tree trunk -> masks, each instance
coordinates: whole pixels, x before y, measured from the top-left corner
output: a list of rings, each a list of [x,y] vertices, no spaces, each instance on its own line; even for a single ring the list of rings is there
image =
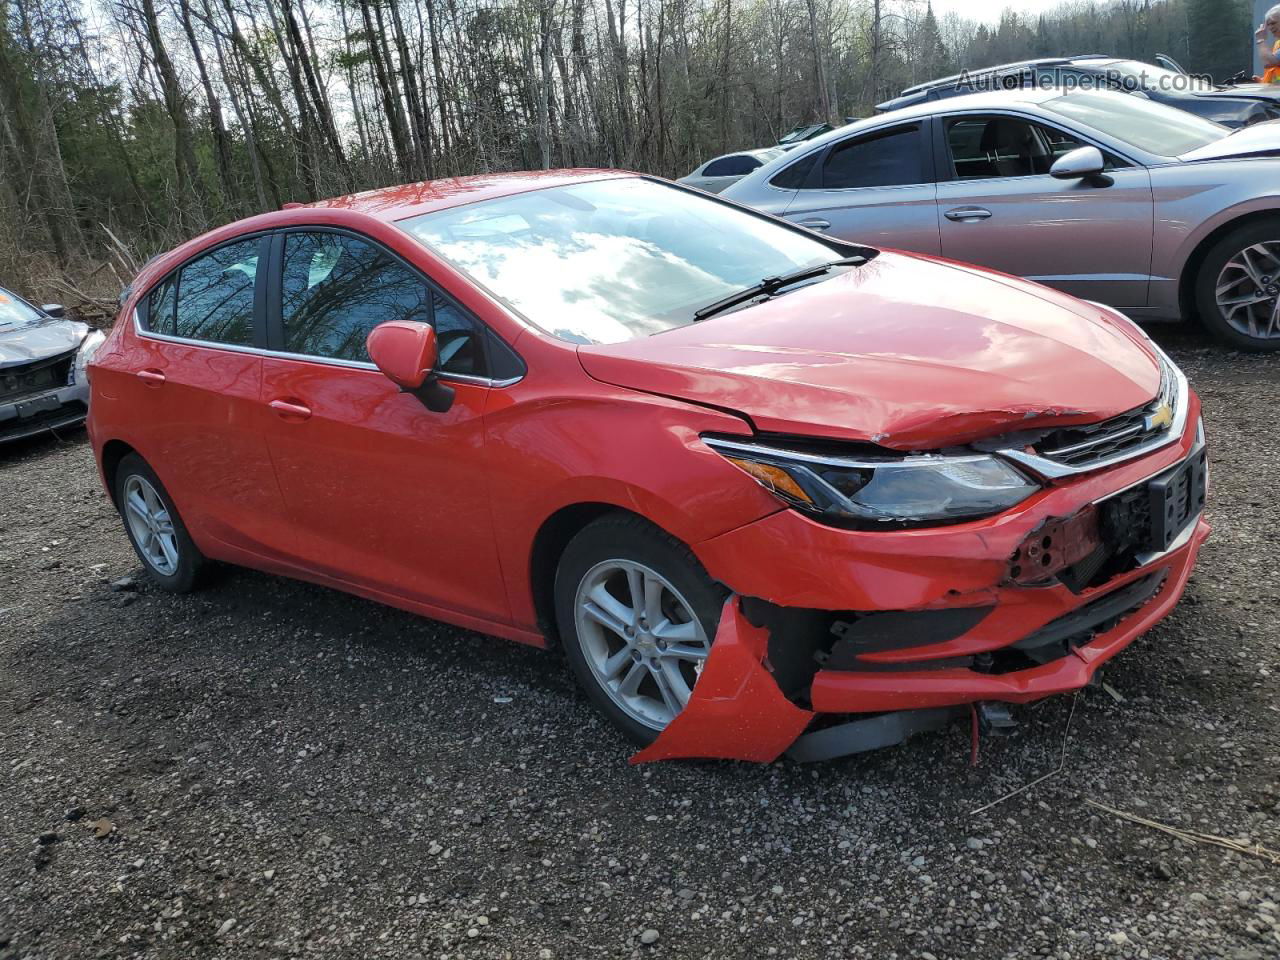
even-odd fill
[[[230,141],[223,119],[220,101],[215,93],[207,70],[204,56],[194,28],[189,0],[176,0],[181,22],[189,43],[200,81],[206,97],[211,132],[214,144],[214,157],[225,202],[234,205],[237,191],[237,186],[233,177]]]
[[[399,9],[398,0],[390,2],[393,29],[402,80],[404,85],[418,177],[425,180],[429,177],[431,152],[432,148],[430,126],[423,99],[420,95],[413,61],[410,56],[407,39]]]
[[[540,80],[537,103],[538,123],[538,135],[540,151],[541,168],[545,170],[551,167],[552,146],[551,115],[552,89],[554,81],[552,71],[551,44],[551,36],[553,28],[553,0],[543,0],[539,13],[539,42],[538,49],[540,72]]]
[[[398,91],[394,86],[394,81],[384,57],[384,50],[381,40],[383,33],[376,27],[369,0],[359,0],[371,60],[373,64],[384,112],[397,162],[403,175],[407,177],[412,173],[412,161],[402,113],[400,109]]]
[[[446,85],[441,51],[440,36],[437,26],[434,0],[424,0],[425,5],[437,101],[439,106],[442,144],[447,168],[456,169],[453,164],[451,140],[449,104],[449,89]]]

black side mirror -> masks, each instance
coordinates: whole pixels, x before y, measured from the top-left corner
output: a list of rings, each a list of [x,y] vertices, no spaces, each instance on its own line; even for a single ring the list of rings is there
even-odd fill
[[[44,304],[41,308],[42,312],[55,319],[61,319],[65,318],[66,311],[64,306],[60,304]]]

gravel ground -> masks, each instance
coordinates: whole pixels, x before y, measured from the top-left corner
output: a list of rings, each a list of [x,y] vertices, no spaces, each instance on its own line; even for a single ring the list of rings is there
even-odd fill
[[[29,442],[0,450],[0,959],[107,957],[528,957],[1157,958],[1269,960],[1280,955],[1280,864],[1174,838],[1092,808],[1087,799],[1175,826],[1280,847],[1280,636],[1274,554],[1280,523],[1276,481],[1280,434],[1264,417],[1280,395],[1277,360],[1224,352],[1190,331],[1156,330],[1203,394],[1213,460],[1212,536],[1183,604],[1107,669],[1115,696],[1096,688],[1020,710],[1017,736],[983,743],[979,764],[971,766],[967,728],[918,737],[902,747],[815,766],[684,763],[629,768],[627,746],[585,705],[560,659],[317,588],[247,571],[229,570],[204,592],[176,599],[149,588],[100,487],[83,435]],[[1061,772],[981,813],[972,812],[1059,766]]]

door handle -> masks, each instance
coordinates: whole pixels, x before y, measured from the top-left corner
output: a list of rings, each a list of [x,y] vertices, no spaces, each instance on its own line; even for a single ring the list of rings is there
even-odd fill
[[[136,376],[149,386],[159,386],[167,380],[164,373],[156,369],[149,368],[137,371]]]
[[[270,401],[269,407],[280,415],[282,419],[291,420],[304,420],[309,419],[312,413],[311,409],[302,404],[280,399]]]
[[[797,221],[798,225],[820,232],[829,229],[832,224],[827,220],[816,217]]]
[[[991,211],[984,208],[972,206],[951,209],[944,214],[947,219],[957,222],[975,222],[987,219],[992,216]]]

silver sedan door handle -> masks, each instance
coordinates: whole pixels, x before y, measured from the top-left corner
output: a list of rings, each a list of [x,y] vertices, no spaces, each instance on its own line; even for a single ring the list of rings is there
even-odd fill
[[[948,211],[944,214],[947,219],[957,222],[975,222],[987,219],[992,216],[991,211],[984,208],[973,206],[966,206],[953,209]]]
[[[798,225],[805,227],[809,229],[821,232],[830,228],[831,224],[828,220],[817,218],[810,218],[797,221]]]

